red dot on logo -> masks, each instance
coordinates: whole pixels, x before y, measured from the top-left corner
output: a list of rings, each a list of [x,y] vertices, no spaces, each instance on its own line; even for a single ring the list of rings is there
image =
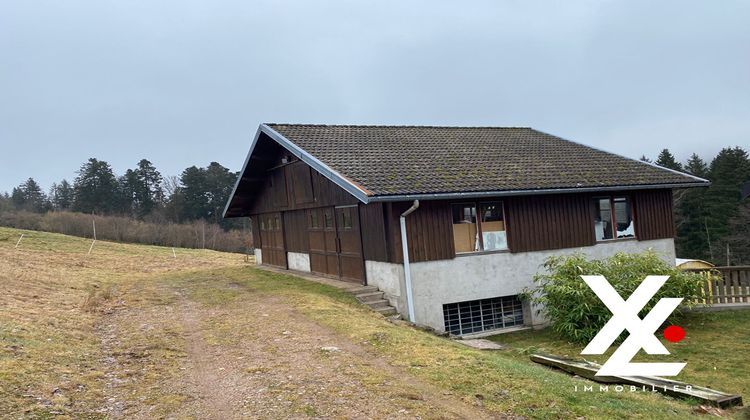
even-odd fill
[[[663,334],[665,339],[671,342],[676,343],[682,340],[685,336],[685,332],[683,328],[678,326],[672,325],[665,329]]]

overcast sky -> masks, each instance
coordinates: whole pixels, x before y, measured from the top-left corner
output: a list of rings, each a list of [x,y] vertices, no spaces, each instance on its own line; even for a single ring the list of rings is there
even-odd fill
[[[642,154],[653,157],[666,146],[683,160],[693,151],[709,158],[723,146],[750,146],[750,1],[472,1],[168,1],[0,1],[0,191],[9,190],[32,175],[46,188],[63,178],[74,179],[76,170],[89,156],[109,161],[119,175],[145,156],[165,175],[178,175],[184,167],[217,161],[233,170],[239,170],[259,122],[528,126],[637,159]]]

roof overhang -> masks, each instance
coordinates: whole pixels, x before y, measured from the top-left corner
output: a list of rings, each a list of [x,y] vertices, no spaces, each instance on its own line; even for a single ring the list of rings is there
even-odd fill
[[[654,184],[632,185],[608,186],[541,189],[483,191],[473,192],[461,192],[418,194],[389,195],[375,196],[369,197],[368,202],[390,202],[401,201],[422,200],[463,199],[490,197],[539,195],[595,192],[664,189],[698,187],[706,187],[710,185],[709,181],[703,180],[705,182],[669,184]]]

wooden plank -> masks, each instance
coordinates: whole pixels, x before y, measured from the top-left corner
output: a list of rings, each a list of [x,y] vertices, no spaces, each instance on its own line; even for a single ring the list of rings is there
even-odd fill
[[[704,283],[704,296],[703,303],[708,304],[712,303],[711,302],[711,296],[710,279],[706,279]]]
[[[684,399],[693,399],[722,408],[727,408],[742,405],[742,397],[735,394],[730,394],[703,387],[697,386],[682,382],[657,377],[645,376],[595,376],[601,365],[585,361],[580,361],[543,354],[534,354],[530,356],[532,361],[548,366],[554,367],[600,383],[632,385],[644,388],[648,391],[656,391],[674,397]]]
[[[670,238],[674,237],[674,226],[672,212],[672,197],[671,190],[650,190],[637,192],[632,195],[636,232],[638,239],[643,240]]]
[[[715,303],[719,303],[719,280],[712,278],[711,281],[711,296],[714,304]]]

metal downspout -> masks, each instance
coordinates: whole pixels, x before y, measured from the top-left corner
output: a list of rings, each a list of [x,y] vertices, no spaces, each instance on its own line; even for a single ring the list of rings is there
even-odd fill
[[[408,247],[406,228],[406,217],[413,212],[419,207],[419,200],[414,200],[412,206],[400,215],[400,229],[402,246],[406,293],[408,313],[409,321],[413,323],[415,320],[414,308],[412,290],[412,283]]]

